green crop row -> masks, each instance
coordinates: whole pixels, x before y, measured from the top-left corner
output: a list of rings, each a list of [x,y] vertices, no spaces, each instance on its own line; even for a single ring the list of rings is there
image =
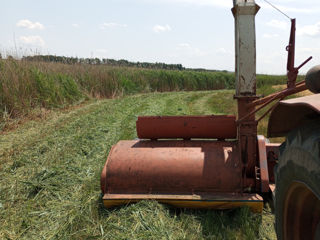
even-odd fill
[[[73,64],[75,65],[56,63],[34,62],[9,59],[2,59],[0,62],[0,114],[13,117],[23,115],[27,113],[32,109],[38,107],[49,108],[62,107],[79,102],[84,99],[93,97],[104,98],[110,98],[129,94],[153,92],[210,90],[221,89],[234,89],[235,79],[234,73],[226,72],[218,72],[182,70],[167,70],[147,69],[123,67],[117,67],[101,65]],[[285,76],[278,76],[258,75],[257,79],[257,87],[261,87],[266,85],[285,84]]]

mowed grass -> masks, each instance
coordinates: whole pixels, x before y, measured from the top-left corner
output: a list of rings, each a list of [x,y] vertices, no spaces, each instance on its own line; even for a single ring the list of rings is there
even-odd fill
[[[41,119],[28,121],[14,130],[0,134],[0,239],[276,239],[274,228],[274,218],[267,203],[262,215],[252,213],[246,208],[222,211],[177,209],[151,201],[145,201],[113,209],[106,209],[102,206],[100,190],[100,174],[111,146],[121,139],[132,139],[136,137],[135,124],[138,115],[178,115],[201,114],[235,114],[236,106],[233,100],[234,90],[220,90],[216,91],[161,93],[142,94],[115,99],[101,100],[92,100],[81,106],[68,111],[51,111]],[[259,129],[260,133],[266,134],[264,129]]]

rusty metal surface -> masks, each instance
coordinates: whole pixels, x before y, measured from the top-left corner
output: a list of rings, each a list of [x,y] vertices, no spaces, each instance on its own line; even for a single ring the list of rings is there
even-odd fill
[[[237,137],[236,122],[235,124],[236,117],[231,115],[212,115],[208,116],[142,116],[144,117],[139,116],[136,125],[137,134],[140,139],[150,139],[173,138],[182,138],[186,139],[195,138],[208,138],[229,139],[233,139]]]
[[[279,146],[280,148],[281,143],[266,143],[266,149],[268,165],[269,181],[271,183],[275,183],[274,170],[275,165],[276,165],[280,155],[280,151]]]
[[[108,155],[107,160],[103,168],[100,178],[100,186],[102,193],[105,193],[106,191],[106,187],[107,171],[107,164],[109,160],[110,156],[110,153],[112,153],[114,148],[114,146],[112,146]]]
[[[320,94],[313,95],[297,98],[281,101],[277,107],[273,110],[270,116],[268,126],[268,137],[278,137],[285,136],[289,131],[311,119],[317,117],[319,117],[320,113]]]
[[[191,194],[199,192],[213,193],[224,192],[241,192],[241,165],[236,142],[220,141],[186,141],[182,140],[162,141],[143,141],[133,140],[131,141],[120,141],[115,145],[110,153],[106,163],[105,180],[105,186],[104,193],[133,194],[162,194],[166,193],[185,194]]]
[[[236,89],[235,98],[237,99],[238,113],[237,123],[238,127],[239,153],[239,157],[243,164],[242,174],[243,182],[243,190],[246,191],[247,179],[252,178],[256,179],[257,155],[257,124],[255,120],[255,106],[249,106],[253,101],[257,99],[256,92],[256,47],[255,24],[255,16],[260,7],[256,4],[254,0],[247,1],[243,0],[234,0],[233,2],[234,6],[232,11],[235,21],[235,68],[236,80],[235,85]],[[251,115],[247,114],[253,112]],[[253,188],[256,189],[257,185]],[[240,123],[239,120],[243,120]]]
[[[247,109],[248,113],[240,119],[237,120],[237,124],[245,120],[271,103],[275,101],[277,101],[276,103],[272,105],[269,109],[264,112],[261,117],[257,120],[258,122],[277,107],[280,101],[284,98],[290,95],[303,91],[307,89],[305,81],[302,81],[297,84],[291,88],[287,88],[276,93],[272,94],[269,95],[263,98],[257,100],[253,100],[252,102],[247,105]],[[258,108],[252,109],[252,107],[256,107]]]
[[[312,59],[312,57],[310,57],[297,67],[294,66],[295,58],[295,41],[296,23],[296,19],[291,19],[291,26],[289,42],[288,46],[286,48],[287,52],[288,50],[287,65],[287,87],[289,88],[293,88],[295,85],[296,79],[299,72],[299,69]]]
[[[274,100],[284,98],[290,95],[303,91],[307,89],[305,81],[300,81],[302,82],[297,83],[294,88],[290,88],[290,89],[287,88],[273,94],[268,95],[268,96],[255,100],[251,103],[249,104],[250,108],[252,106],[257,106],[265,103],[270,101],[272,99]]]
[[[259,160],[260,177],[261,191],[262,192],[268,192],[269,190],[269,179],[268,164],[267,160],[266,141],[264,137],[265,136],[259,135],[257,136],[258,140],[258,144]]]
[[[256,179],[256,173],[255,169],[258,164],[257,159],[257,123],[255,120],[255,113],[247,117],[246,121],[243,121],[238,124],[238,129],[239,149],[241,149],[239,152],[239,157],[242,161],[243,165],[242,173],[243,171],[243,187],[245,191],[247,189],[244,187],[248,185],[248,179],[252,178]],[[237,97],[238,107],[238,119],[240,119],[247,115],[247,113],[253,111],[254,107],[248,105],[258,97],[254,96],[251,97]],[[256,183],[253,188],[255,189],[260,188]]]
[[[287,87],[290,88],[294,87],[298,72],[298,70],[294,67],[295,55],[295,41],[296,23],[296,19],[291,19],[291,26],[289,42],[288,46],[286,48],[287,52],[288,50],[287,65],[287,79],[288,77],[287,83]]]

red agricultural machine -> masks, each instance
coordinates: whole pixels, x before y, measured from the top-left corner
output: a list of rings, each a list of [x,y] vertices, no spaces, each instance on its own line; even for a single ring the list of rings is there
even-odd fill
[[[265,97],[256,96],[256,59],[255,36],[255,16],[259,9],[254,0],[234,0],[233,15],[235,19],[236,91],[234,98],[237,102],[238,116],[223,115],[197,116],[149,116],[139,117],[136,123],[139,140],[122,140],[112,147],[101,175],[101,189],[103,193],[103,202],[106,208],[146,199],[150,199],[184,208],[205,208],[224,209],[247,205],[254,211],[261,212],[263,207],[263,197],[265,193],[275,192],[276,229],[279,239],[320,239],[320,94],[287,100],[282,100],[288,96],[308,89],[314,93],[320,93],[320,65],[313,68],[306,74],[306,81],[296,82],[298,71],[311,57],[297,67],[294,66],[295,38],[295,19],[291,19],[291,31],[289,43],[286,49],[288,53],[287,72],[287,88]],[[257,136],[257,126],[260,120],[270,113],[267,137],[279,137],[286,136],[286,141],[281,144],[270,143],[264,136]],[[265,108],[264,114],[257,119],[255,113]]]

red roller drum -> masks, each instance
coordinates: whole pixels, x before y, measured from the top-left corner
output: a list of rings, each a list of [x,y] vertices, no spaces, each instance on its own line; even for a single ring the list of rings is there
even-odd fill
[[[179,194],[210,193],[214,193],[241,192],[241,164],[236,141],[213,141],[195,140],[191,141],[185,140],[162,140],[158,141],[142,140],[119,141],[111,150],[103,170],[101,177],[101,186],[103,194],[168,194],[172,193]]]
[[[139,116],[136,124],[137,134],[140,139],[152,139],[175,138],[192,139],[190,138],[229,139],[234,139],[237,137],[236,122],[236,117],[231,115],[210,115],[208,116]]]

